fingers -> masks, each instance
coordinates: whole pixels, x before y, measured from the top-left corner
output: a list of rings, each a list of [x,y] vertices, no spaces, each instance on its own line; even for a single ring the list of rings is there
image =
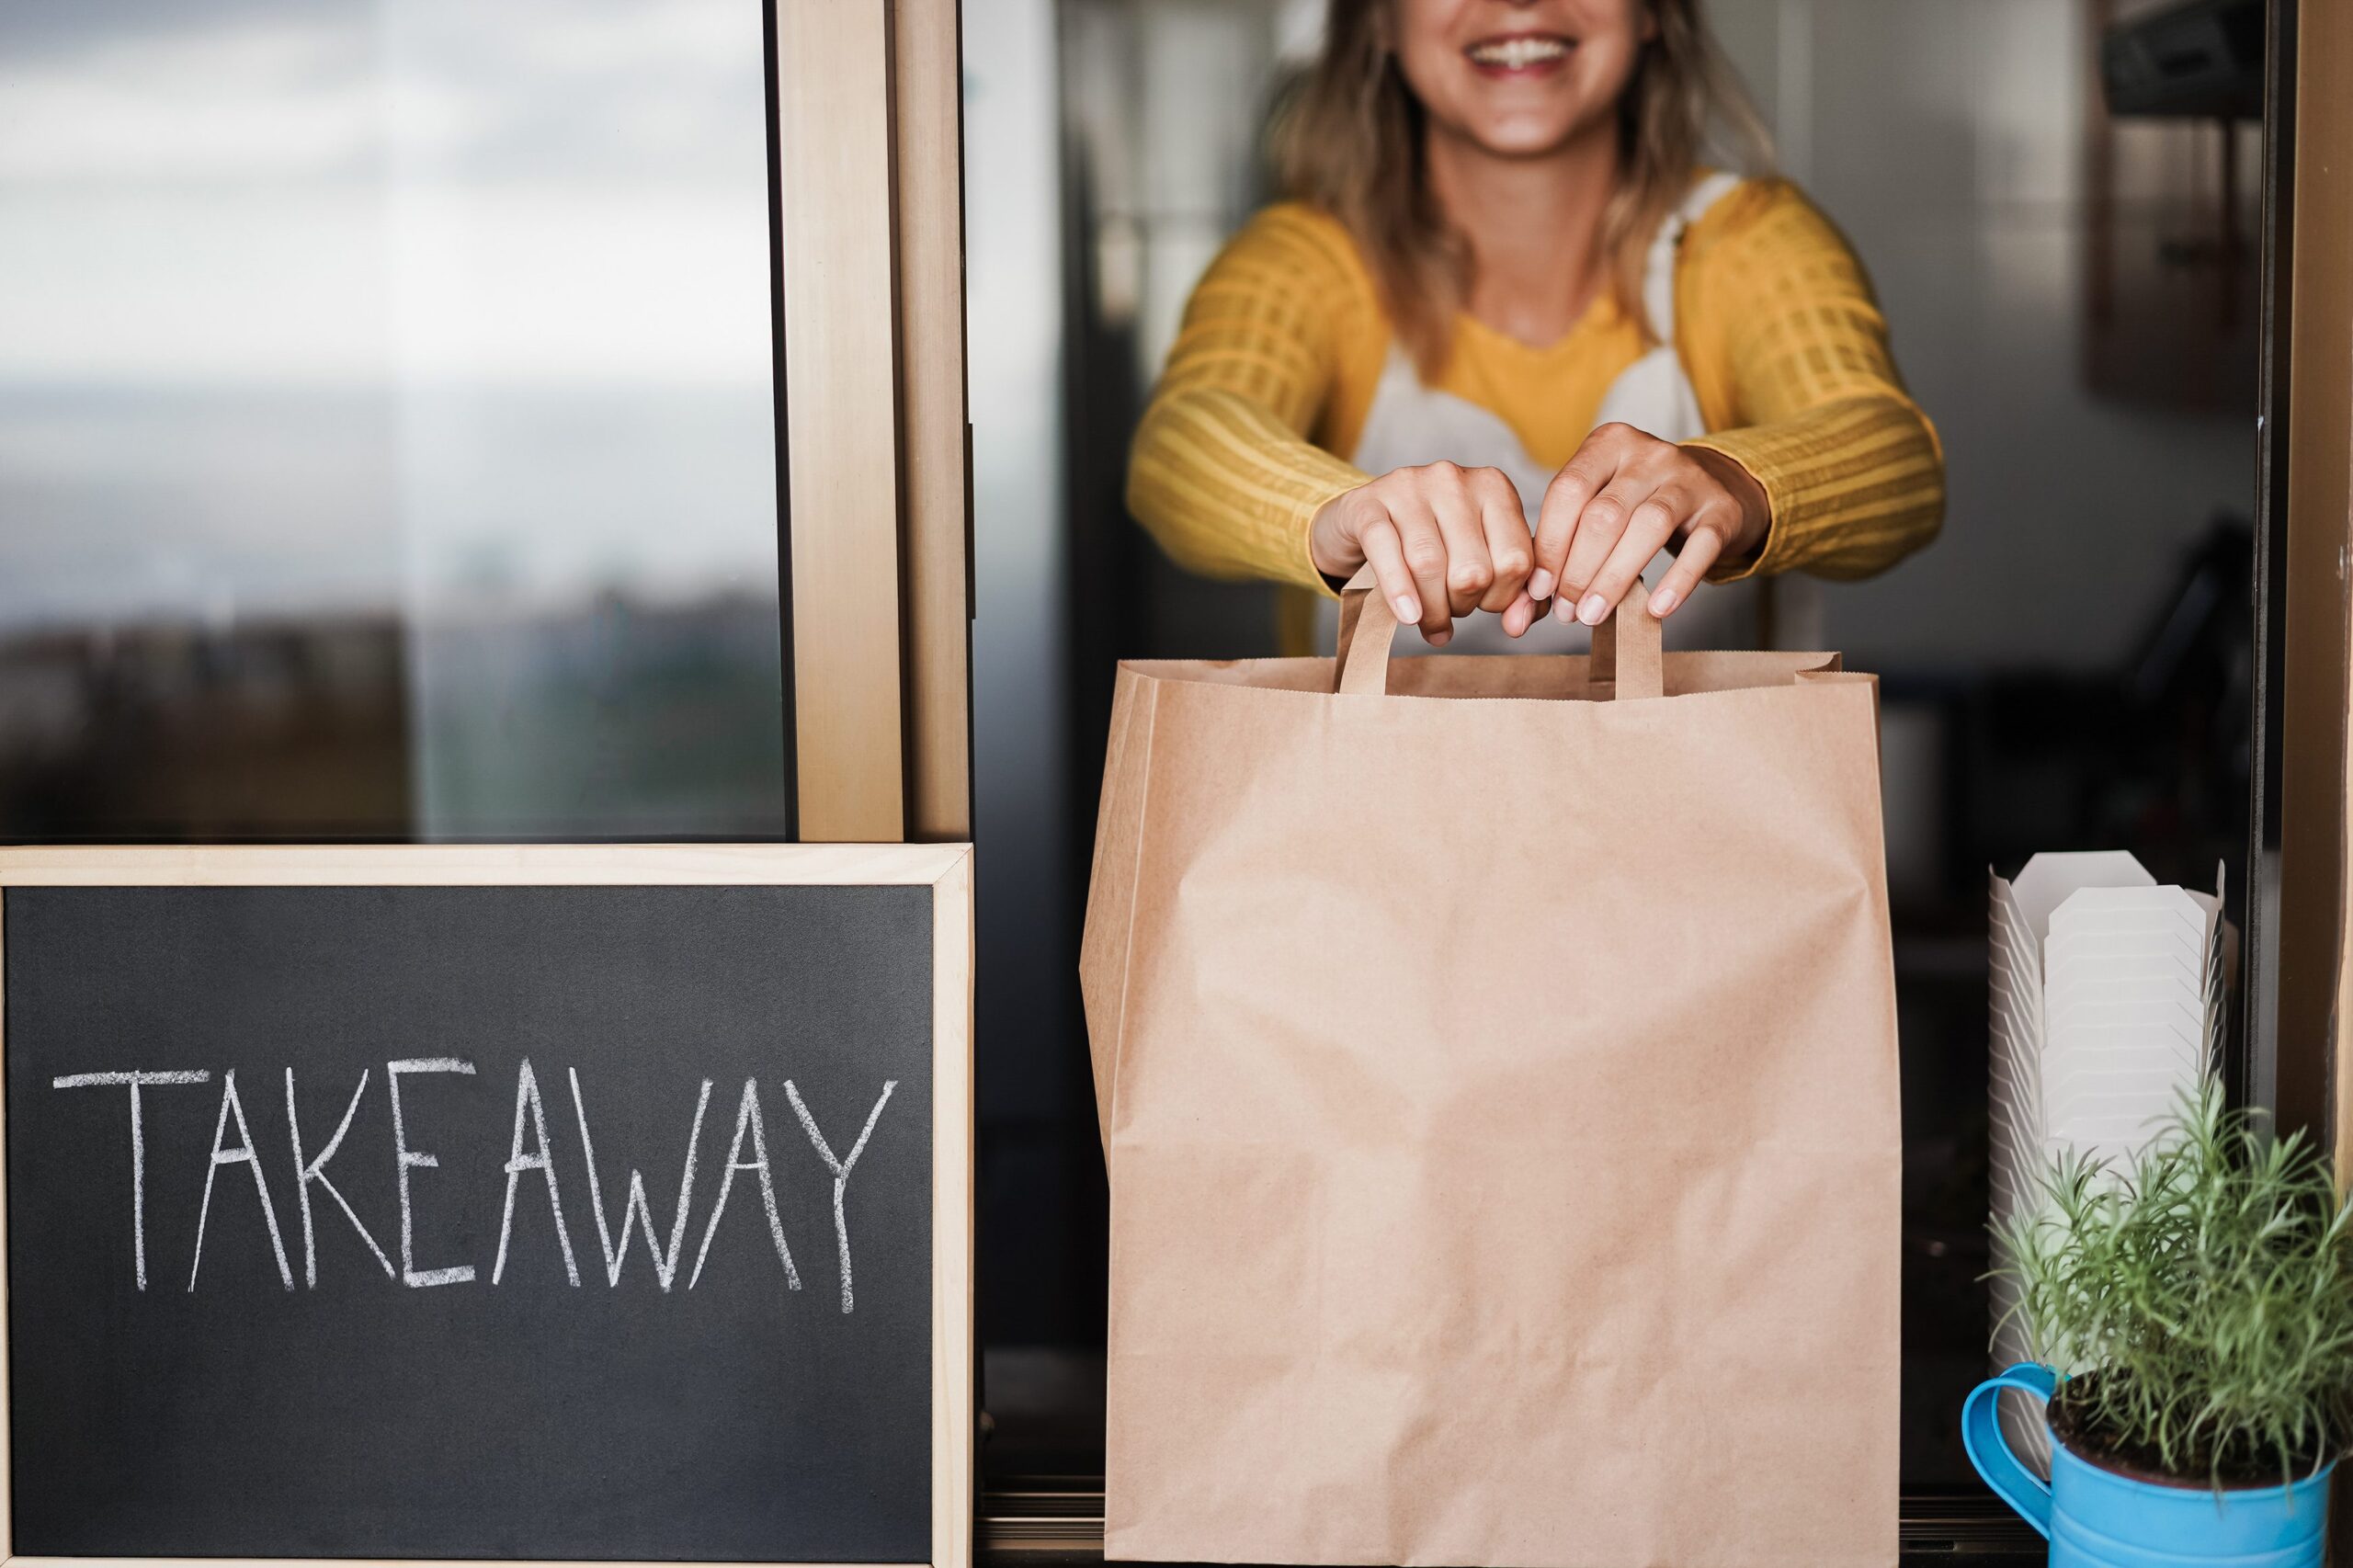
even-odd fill
[[[1517,490],[1505,473],[1493,468],[1465,470],[1448,462],[1424,469],[1420,493],[1427,498],[1448,551],[1446,573],[1449,610],[1458,618],[1478,610],[1502,612],[1520,595],[1532,563],[1532,545]]]
[[[1576,608],[1576,618],[1588,626],[1598,624],[1617,605],[1645,567],[1689,517],[1695,505],[1688,494],[1671,484],[1659,487],[1635,505],[1608,552],[1590,578]]]
[[[1415,625],[1422,617],[1422,603],[1415,581],[1405,562],[1396,526],[1385,516],[1364,528],[1358,542],[1367,561],[1373,566],[1380,589],[1400,625]]]
[[[1596,625],[1608,616],[1659,551],[1679,541],[1677,560],[1650,598],[1651,612],[1663,619],[1687,600],[1722,556],[1767,525],[1751,519],[1764,506],[1735,492],[1706,451],[1682,449],[1620,423],[1596,428],[1549,486],[1532,535],[1516,490],[1502,472],[1441,463],[1392,471],[1342,499],[1363,508],[1319,514],[1314,527],[1342,529],[1362,517],[1360,546],[1401,621],[1415,623],[1433,647],[1450,642],[1453,619],[1480,608],[1499,615],[1508,636],[1521,637],[1548,605],[1561,619]]]
[[[1444,569],[1445,600],[1451,617],[1466,616],[1477,608],[1495,577],[1480,502],[1461,471],[1450,465],[1435,465],[1438,471],[1426,494],[1447,554]]]
[[[1547,497],[1537,535],[1538,569],[1530,597],[1551,587],[1553,611],[1563,620],[1595,625],[1608,616],[1660,549],[1677,542],[1689,562],[1663,580],[1652,611],[1662,618],[1687,600],[1711,565],[1743,535],[1747,513],[1743,501],[1711,463],[1711,454],[1667,443],[1620,424],[1597,428],[1555,481]],[[1557,581],[1543,581],[1558,550]]]
[[[1584,619],[1593,625],[1600,619],[1585,617],[1597,593],[1600,575],[1620,547],[1636,508],[1649,499],[1651,485],[1641,476],[1623,469],[1586,505],[1577,521],[1556,591],[1555,611],[1563,619]],[[1602,614],[1616,599],[1603,596]]]
[[[1724,550],[1724,528],[1708,517],[1695,519],[1675,562],[1650,597],[1648,608],[1653,616],[1663,620],[1689,597]]]
[[[1430,501],[1418,494],[1407,494],[1391,502],[1390,517],[1397,530],[1404,562],[1412,578],[1420,606],[1419,626],[1425,640],[1433,646],[1442,646],[1451,636],[1450,594],[1447,583],[1448,548]]]
[[[1518,493],[1503,472],[1442,463],[1391,471],[1329,505],[1312,526],[1311,553],[1320,569],[1333,574],[1325,558],[1341,562],[1357,553],[1372,565],[1382,592],[1402,624],[1415,624],[1433,647],[1450,642],[1454,619],[1482,609],[1501,612],[1523,598],[1534,551]]]
[[[1523,589],[1500,615],[1506,634],[1515,639],[1523,636],[1544,612],[1543,605],[1530,597],[1527,590]]]
[[[1500,470],[1473,471],[1473,490],[1478,498],[1492,577],[1476,608],[1499,614],[1528,597],[1524,589],[1533,566],[1533,544],[1518,489]]]
[[[1548,487],[1534,536],[1535,568],[1529,586],[1531,598],[1541,600],[1553,597],[1563,580],[1563,571],[1586,506],[1616,478],[1628,444],[1629,426],[1609,424],[1592,432]]]

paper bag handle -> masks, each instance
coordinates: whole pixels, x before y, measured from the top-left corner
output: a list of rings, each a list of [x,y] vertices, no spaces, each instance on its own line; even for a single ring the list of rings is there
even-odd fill
[[[1662,622],[1647,613],[1649,594],[1646,583],[1637,575],[1611,615],[1593,630],[1590,671],[1592,684],[1609,683],[1616,699],[1658,698],[1664,694]]]
[[[1609,618],[1594,630],[1589,683],[1596,687],[1607,686],[1615,699],[1654,698],[1663,696],[1663,659],[1660,621],[1647,614],[1648,587],[1638,576]],[[1379,592],[1371,565],[1362,567],[1343,590],[1338,641],[1337,692],[1344,694],[1385,695],[1392,642],[1399,626],[1386,597]]]

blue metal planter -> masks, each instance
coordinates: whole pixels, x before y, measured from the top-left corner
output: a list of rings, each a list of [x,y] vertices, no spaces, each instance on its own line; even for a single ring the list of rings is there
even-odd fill
[[[2289,1485],[2217,1491],[2206,1485],[2166,1485],[2134,1480],[2094,1465],[2054,1440],[2052,1481],[2047,1484],[2021,1463],[2002,1436],[1995,1412],[2000,1389],[2014,1387],[2047,1403],[2058,1382],[2052,1369],[2026,1361],[1977,1386],[1963,1407],[1963,1443],[1972,1463],[1990,1487],[2052,1542],[2049,1562],[2055,1568],[2319,1568],[2324,1560],[2329,1469]]]

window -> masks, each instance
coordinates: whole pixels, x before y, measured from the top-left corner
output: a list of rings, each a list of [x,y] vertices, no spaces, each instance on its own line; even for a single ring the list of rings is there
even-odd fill
[[[779,484],[765,25],[760,0],[85,0],[0,10],[10,85],[0,109],[0,835],[10,838],[369,836],[780,836],[792,820],[779,562]]]

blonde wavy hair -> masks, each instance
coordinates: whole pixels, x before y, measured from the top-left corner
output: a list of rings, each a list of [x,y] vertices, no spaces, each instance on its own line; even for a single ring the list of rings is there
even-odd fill
[[[1441,373],[1450,348],[1453,318],[1468,296],[1473,265],[1466,243],[1446,223],[1424,171],[1424,109],[1410,89],[1390,45],[1392,0],[1330,0],[1323,51],[1277,114],[1272,146],[1279,179],[1290,197],[1327,210],[1351,233],[1369,267],[1393,324],[1426,381]],[[1703,20],[1700,0],[1640,0],[1657,24],[1618,104],[1621,179],[1604,210],[1599,239],[1615,302],[1638,326],[1646,345],[1656,341],[1641,296],[1645,256],[1651,237],[1688,190],[1704,150],[1713,150],[1743,174],[1763,175],[1771,167],[1770,143],[1763,124]]]

